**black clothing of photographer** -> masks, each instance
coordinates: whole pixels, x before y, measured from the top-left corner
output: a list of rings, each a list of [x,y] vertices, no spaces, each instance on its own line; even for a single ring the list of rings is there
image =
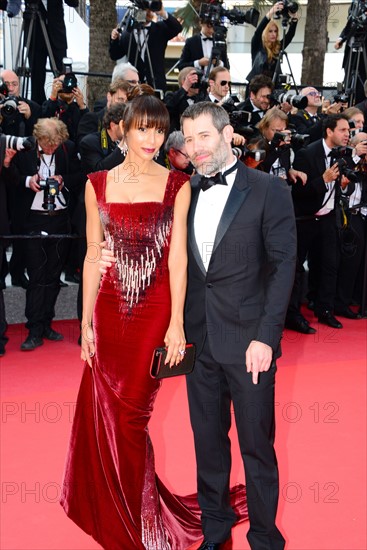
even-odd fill
[[[7,92],[2,97],[10,96],[15,98],[17,105],[15,109],[8,113],[3,109],[4,105],[0,106],[1,120],[1,128],[3,133],[8,135],[21,136],[19,137],[32,135],[34,125],[38,119],[41,113],[41,108],[39,104],[29,99],[23,98],[19,95],[20,89],[19,78],[13,70],[4,69],[1,73],[1,77],[4,82],[6,90],[3,91]]]
[[[41,115],[42,118],[48,118],[55,117],[57,118],[66,124],[70,140],[76,143],[78,126],[81,119],[89,110],[86,105],[82,91],[77,86],[71,90],[64,90],[63,83],[65,75],[62,75],[54,79],[49,99],[44,102],[42,106]]]
[[[280,51],[282,47],[282,43],[279,39],[279,27],[273,19],[275,15],[283,9],[283,2],[276,2],[270,9],[266,15],[259,23],[255,31],[251,41],[251,49],[252,69],[246,78],[249,81],[257,75],[264,74],[272,79],[275,71]],[[297,13],[289,13],[290,17],[289,28],[285,36],[284,49],[288,46],[294,37],[298,21]],[[282,73],[279,66],[279,74]]]
[[[238,104],[236,108],[243,111],[250,112],[251,114],[250,126],[255,127],[260,121],[266,112],[270,107],[270,95],[274,89],[274,85],[272,81],[268,76],[262,75],[257,75],[250,81],[248,89],[249,89],[249,96],[245,101]]]
[[[200,73],[193,67],[188,66],[181,70],[178,76],[178,81],[179,89],[174,92],[169,91],[165,93],[164,101],[170,116],[170,132],[180,129],[180,118],[182,114],[188,106],[204,99],[206,95],[206,91],[201,91],[199,87],[200,85]]]
[[[73,142],[69,141],[66,127],[64,123],[54,118],[52,119],[40,119],[33,130],[39,146],[35,150],[26,152],[22,151],[17,154],[12,164],[15,178],[19,181],[18,192],[18,215],[24,218],[25,233],[38,236],[42,232],[49,234],[66,234],[70,232],[70,222],[68,204],[70,193],[78,193],[81,183],[80,165]],[[29,281],[29,285],[26,292],[26,306],[25,313],[27,320],[26,326],[29,330],[29,335],[21,347],[21,351],[31,351],[43,344],[43,338],[51,340],[62,340],[63,336],[51,329],[51,323],[55,313],[54,308],[60,288],[60,277],[67,249],[66,239],[45,239],[35,238],[26,240],[25,251],[25,258]]]
[[[202,32],[186,39],[177,67],[181,70],[186,67],[193,67],[200,71],[206,71],[210,72],[210,70],[216,66],[223,66],[229,69],[230,67],[228,58],[226,48],[220,48],[220,58],[216,59],[212,57],[212,51],[215,34],[215,30],[213,24],[207,21],[202,20],[200,24]],[[207,68],[211,58],[212,60],[212,65],[208,70]]]
[[[30,6],[36,5],[45,23],[48,36],[56,67],[60,74],[63,70],[63,59],[67,53],[67,38],[64,14],[63,0],[40,0],[36,1],[26,0],[26,7],[23,17],[25,24],[25,42],[28,33],[30,20],[29,16],[30,12]],[[46,65],[48,54],[47,48],[39,19],[36,17],[32,33],[29,55],[29,62],[31,70],[31,99],[42,105],[46,98],[44,89],[46,76]],[[78,7],[78,0],[65,0],[66,5],[74,8]]]
[[[166,12],[162,6],[161,11],[153,12],[146,9],[146,23],[136,29],[128,30],[123,30],[120,34],[117,29],[113,29],[111,33],[109,52],[111,59],[115,61],[125,56],[129,55],[128,62],[138,69],[141,82],[146,82],[154,88],[165,90],[166,86],[165,69],[164,71],[165,52],[168,41],[181,32],[182,27],[176,18]],[[164,19],[157,22],[152,21],[155,14],[156,14]],[[153,76],[151,73],[152,68]]]
[[[295,210],[297,225],[298,244],[297,249],[299,269],[303,269],[303,265],[307,256],[311,252],[312,258],[317,258],[317,263],[313,262],[309,266],[311,279],[317,282],[315,301],[315,314],[321,323],[340,329],[342,325],[334,316],[334,311],[338,269],[340,258],[340,246],[338,230],[338,224],[339,208],[335,208],[335,195],[348,194],[353,186],[348,184],[348,180],[340,172],[337,162],[332,161],[330,154],[333,148],[348,145],[349,139],[349,124],[346,116],[341,114],[327,116],[324,123],[323,139],[314,142],[298,151],[295,157],[294,164],[295,169],[306,171],[308,177],[305,185],[298,181],[292,187],[292,193]],[[297,271],[296,278],[289,307],[295,312],[300,310],[300,289],[302,273]]]

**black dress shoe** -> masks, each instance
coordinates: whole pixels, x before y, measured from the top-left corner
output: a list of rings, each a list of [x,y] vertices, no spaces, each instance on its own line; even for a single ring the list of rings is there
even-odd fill
[[[19,277],[11,277],[11,282],[12,286],[18,287],[22,287],[23,289],[27,289],[29,285],[29,279],[27,278],[25,274],[24,274]]]
[[[343,328],[343,325],[335,318],[331,312],[327,310],[318,315],[318,319],[320,323],[327,325],[333,328],[339,329]]]
[[[36,337],[28,336],[26,340],[22,343],[20,347],[21,351],[32,351],[36,348],[42,345],[43,345],[43,339],[38,337]]]
[[[206,541],[204,539],[204,541],[198,549],[199,550],[220,550],[221,546],[222,546],[221,543],[217,543]]]
[[[314,301],[310,300],[309,300],[307,304],[307,308],[312,311],[314,311],[314,307],[315,307]]]
[[[315,334],[317,330],[310,326],[307,320],[303,318],[292,318],[294,319],[290,319],[286,320],[285,325],[286,328],[292,330],[305,334]]]
[[[48,339],[46,340],[55,341],[61,341],[65,338],[64,337],[61,333],[56,332],[56,331],[49,327],[50,328],[45,329],[43,333],[42,337]]]
[[[343,308],[339,308],[335,309],[335,314],[349,319],[359,319],[362,317],[357,313],[355,313],[350,307],[346,306]]]

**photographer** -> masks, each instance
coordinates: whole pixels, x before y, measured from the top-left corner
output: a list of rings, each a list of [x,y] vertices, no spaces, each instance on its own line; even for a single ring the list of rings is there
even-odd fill
[[[300,309],[300,288],[303,266],[307,256],[309,261],[309,276],[310,286],[314,294],[314,312],[320,322],[336,329],[342,329],[342,324],[334,317],[337,280],[337,275],[340,258],[340,246],[338,228],[340,213],[338,207],[340,196],[350,193],[348,186],[349,180],[343,173],[343,165],[354,164],[351,159],[341,159],[342,162],[334,161],[336,148],[347,146],[349,141],[349,124],[347,118],[344,114],[335,114],[325,118],[323,128],[323,138],[312,143],[306,147],[299,150],[295,156],[294,167],[307,173],[307,182],[304,186],[299,182],[292,186],[292,193],[296,216],[297,225],[298,245],[297,249],[299,268],[296,274],[295,286],[293,290],[289,309],[294,316]]]
[[[170,115],[170,132],[180,129],[180,119],[181,115],[189,105],[204,99],[205,94],[207,93],[200,90],[200,85],[201,75],[194,67],[185,67],[180,72],[178,76],[178,81],[179,89],[174,92],[166,92],[164,99],[167,108]]]
[[[65,123],[68,129],[69,139],[76,143],[78,126],[81,119],[89,110],[86,105],[83,93],[77,85],[77,81],[67,85],[65,89],[64,82],[67,75],[63,74],[53,80],[50,98],[42,104],[41,118],[48,118],[55,117]]]
[[[38,121],[34,128],[34,135],[37,140],[37,147],[34,151],[19,152],[12,163],[18,183],[18,215],[24,219],[25,232],[36,237],[26,240],[25,249],[25,259],[29,280],[26,296],[26,307],[25,312],[29,334],[21,346],[21,351],[31,351],[43,344],[43,338],[54,341],[62,340],[63,336],[51,329],[51,323],[55,313],[54,309],[60,287],[59,281],[67,248],[66,239],[39,239],[40,234],[59,235],[70,233],[70,224],[68,204],[70,193],[78,194],[81,184],[80,162],[77,157],[74,144],[69,140],[66,125],[55,118],[45,118]]]
[[[129,56],[127,60],[138,69],[141,82],[146,82],[154,88],[164,90],[166,89],[166,83],[164,66],[165,52],[168,41],[181,32],[182,27],[176,18],[166,12],[160,1],[160,9],[154,12],[144,7],[146,19],[142,25],[139,23],[132,29],[122,31],[117,28],[113,29],[111,33],[109,52],[111,59],[115,61],[125,56]],[[134,1],[138,7],[147,5],[144,0]],[[156,15],[161,17],[162,21],[154,22],[153,20]]]
[[[26,0],[23,18],[25,27],[25,42],[26,42],[30,24],[30,17],[33,6],[35,6],[44,22],[57,69],[61,73],[63,70],[63,59],[66,55],[67,51],[67,41],[66,28],[64,18],[64,8],[62,0],[50,0],[46,2],[40,0],[36,1]],[[31,99],[42,105],[46,98],[44,89],[46,74],[46,65],[48,54],[46,43],[38,17],[36,17],[34,23],[29,52],[29,63],[31,70]],[[78,0],[65,0],[66,5],[74,8],[78,8]]]
[[[285,11],[285,16],[290,19],[289,28],[285,36],[284,49],[288,46],[292,40],[295,34],[298,21],[297,10],[293,12],[293,6],[298,6],[293,2],[278,2],[272,6],[264,18],[260,22],[255,31],[251,41],[251,48],[252,68],[250,72],[246,77],[248,81],[260,74],[263,74],[273,79],[273,78],[282,44],[279,38],[279,27],[273,19],[278,13]],[[286,9],[288,4],[291,4],[292,11]]]
[[[220,54],[220,59],[212,58],[212,53],[215,30],[213,23],[209,20],[200,19],[200,33],[186,39],[184,47],[182,51],[178,66],[180,70],[189,66],[194,66],[197,70],[202,71],[207,70],[211,57],[212,59],[210,70],[216,66],[223,66],[229,69],[230,67],[226,49],[221,49]]]
[[[262,165],[263,170],[285,179],[290,183],[296,183],[298,178],[303,185],[307,182],[307,176],[305,172],[296,170],[291,167],[291,132],[287,129],[288,125],[288,118],[286,114],[278,108],[274,107],[267,112],[258,124],[258,129],[268,144],[267,156]]]
[[[256,126],[270,106],[270,96],[274,88],[274,84],[270,78],[264,75],[257,75],[249,82],[249,96],[245,101],[240,103],[237,107],[238,110],[243,110],[251,113],[251,126]]]
[[[165,161],[165,166],[170,170],[179,170],[186,173],[190,175],[193,173],[193,167],[188,156],[186,151],[186,147],[183,135],[181,131],[175,131],[170,133],[164,145],[164,150],[166,154]]]

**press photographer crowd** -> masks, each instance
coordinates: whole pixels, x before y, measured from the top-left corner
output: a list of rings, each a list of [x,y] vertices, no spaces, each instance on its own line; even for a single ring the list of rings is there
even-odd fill
[[[286,318],[286,328],[305,334],[314,334],[318,328],[308,322],[300,309],[305,295],[305,274],[307,270],[307,307],[314,312],[315,321],[336,329],[344,328],[340,318],[359,319],[367,314],[364,303],[367,197],[367,83],[346,85],[330,101],[323,98],[323,90],[309,83],[300,90],[282,74],[282,55],[295,36],[298,20],[298,3],[288,0],[276,2],[261,20],[256,10],[224,9],[221,2],[203,4],[200,13],[200,32],[186,39],[178,65],[179,72],[176,90],[167,90],[164,61],[167,42],[183,31],[179,20],[167,12],[161,0],[134,0],[123,19],[111,32],[109,50],[111,60],[125,59],[116,65],[106,94],[104,89],[92,112],[88,109],[85,95],[66,55],[66,42],[52,47],[65,59],[55,75],[49,95],[44,102],[37,84],[38,101],[21,95],[20,80],[15,67],[0,70],[0,97],[0,194],[0,356],[5,354],[7,327],[3,294],[6,276],[10,272],[11,284],[26,289],[25,313],[28,334],[21,346],[22,351],[31,351],[42,345],[44,339],[60,341],[64,336],[51,328],[60,287],[70,282],[80,284],[77,314],[81,320],[82,265],[86,251],[84,189],[88,174],[101,170],[109,170],[121,163],[126,153],[120,121],[124,119],[125,104],[138,95],[159,93],[170,115],[170,134],[156,161],[173,170],[194,174],[181,130],[180,119],[187,106],[204,101],[216,103],[228,112],[234,131],[232,149],[235,156],[250,169],[269,173],[286,180],[291,190],[296,218],[298,243],[296,276]],[[251,43],[252,69],[242,79],[247,82],[243,96],[232,93],[232,80],[226,42],[227,29],[222,20],[229,25],[246,23],[255,28]],[[367,31],[367,8],[355,12],[362,2],[352,2],[346,28],[335,47],[357,36],[365,42]],[[1,2],[1,7],[16,16],[17,2]],[[347,72],[354,60],[347,54],[344,67]],[[66,283],[59,278],[64,271]]]

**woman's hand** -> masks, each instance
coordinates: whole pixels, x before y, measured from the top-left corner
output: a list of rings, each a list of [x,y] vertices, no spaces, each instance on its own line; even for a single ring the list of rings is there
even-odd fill
[[[165,345],[167,349],[167,354],[165,364],[169,363],[171,368],[176,364],[176,365],[180,363],[184,357],[186,341],[183,328],[183,324],[178,322],[171,322],[166,333],[164,340]]]
[[[283,2],[278,2],[272,6],[266,15],[266,16],[268,19],[272,19],[276,13],[282,10],[284,6]]]
[[[106,241],[104,241],[100,243],[101,255],[99,261],[99,271],[104,275],[108,272],[109,268],[113,266],[114,263],[116,263],[116,259],[114,256],[112,251],[106,248],[107,244],[106,245]]]
[[[83,361],[87,361],[88,365],[92,368],[92,359],[95,353],[94,333],[91,323],[82,323],[82,330],[81,337],[82,335],[81,344],[81,358]]]

